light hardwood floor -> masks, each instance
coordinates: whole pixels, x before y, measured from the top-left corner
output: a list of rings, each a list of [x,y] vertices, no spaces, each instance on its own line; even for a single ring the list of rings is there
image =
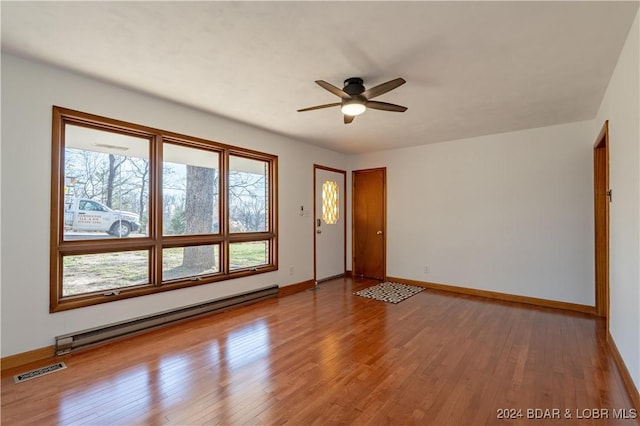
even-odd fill
[[[10,376],[26,369],[5,371],[2,380],[2,425],[63,424],[144,424],[155,425],[220,424],[225,425],[256,424],[326,425],[333,424],[455,425],[566,424],[638,424],[635,420],[614,419],[614,411],[633,408],[606,345],[604,324],[590,315],[426,290],[396,305],[353,296],[353,292],[377,282],[344,278],[322,283],[318,291],[307,291],[238,308],[61,358],[69,368],[16,385]],[[560,410],[561,419],[529,419],[527,409]],[[522,410],[522,418],[509,420],[497,418],[502,409]],[[594,415],[595,410],[608,409],[608,419],[575,418]],[[564,419],[568,409],[573,419]]]

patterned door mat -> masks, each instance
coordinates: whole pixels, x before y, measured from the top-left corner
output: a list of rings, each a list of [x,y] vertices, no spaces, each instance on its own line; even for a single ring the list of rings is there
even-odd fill
[[[359,296],[381,301],[392,303],[398,303],[424,290],[424,288],[422,287],[408,285],[391,282],[382,282],[384,283],[369,287],[352,294]]]

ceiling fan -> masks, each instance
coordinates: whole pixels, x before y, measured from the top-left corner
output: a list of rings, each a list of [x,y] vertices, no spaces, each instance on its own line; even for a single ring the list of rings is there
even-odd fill
[[[343,90],[323,80],[314,81],[319,85],[333,94],[341,98],[341,102],[332,103],[305,108],[297,110],[299,112],[309,111],[331,107],[340,106],[341,110],[344,115],[344,123],[349,124],[354,120],[355,116],[361,114],[368,108],[388,111],[403,112],[407,110],[407,107],[389,103],[370,100],[400,86],[407,82],[402,78],[397,78],[381,84],[369,89],[365,89],[362,78],[353,77],[345,80]]]

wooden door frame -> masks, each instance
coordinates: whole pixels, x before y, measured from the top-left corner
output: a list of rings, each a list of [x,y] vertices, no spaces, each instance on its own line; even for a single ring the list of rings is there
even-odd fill
[[[344,206],[339,206],[339,212],[342,212],[343,220],[343,276],[346,272],[346,261],[347,219],[346,211],[347,189],[347,171],[317,164],[313,164],[313,221],[312,225],[313,231],[313,260],[314,282],[317,286],[318,281],[317,272],[317,240],[316,227],[317,201],[316,203],[317,197],[316,189],[317,185],[316,174],[317,170],[321,170],[338,173],[343,175],[344,200]],[[327,279],[337,278],[335,277],[331,277]]]
[[[609,142],[608,119],[604,123],[593,147],[594,187],[594,235],[595,257],[595,309],[597,315],[605,318],[607,331],[609,330],[609,228],[610,224],[609,211],[610,196],[609,179]]]
[[[366,169],[352,170],[351,175],[352,196],[351,205],[353,210],[355,206],[355,197],[356,193],[355,186],[355,174],[361,172],[381,171],[383,176],[383,207],[382,211],[383,219],[383,224],[382,228],[383,234],[383,251],[382,255],[383,259],[383,280],[387,279],[386,271],[387,235],[387,196],[386,167],[378,167],[376,168],[370,168]],[[355,250],[355,235],[356,231],[354,210],[351,215],[352,218],[351,236],[352,250],[351,248],[352,271],[352,275],[355,276],[356,269]]]

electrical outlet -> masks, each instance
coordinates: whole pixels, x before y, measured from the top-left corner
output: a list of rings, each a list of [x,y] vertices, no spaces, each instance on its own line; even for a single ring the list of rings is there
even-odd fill
[[[424,268],[424,273],[427,274],[430,272],[429,266],[425,265]]]
[[[289,269],[289,274],[290,276],[294,274],[294,266],[290,266]]]

